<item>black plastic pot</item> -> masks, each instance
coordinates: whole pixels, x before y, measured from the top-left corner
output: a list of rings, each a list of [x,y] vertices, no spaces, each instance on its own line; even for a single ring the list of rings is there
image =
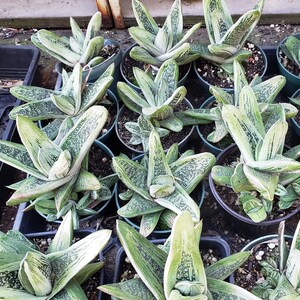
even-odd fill
[[[125,75],[123,70],[125,62],[125,61],[127,58],[134,61],[130,56],[129,54],[133,47],[138,46],[138,44],[136,43],[129,47],[125,52],[121,61],[120,68],[120,73],[123,79],[129,86],[135,90],[140,93],[141,91],[140,87],[132,83]],[[179,78],[178,83],[178,87],[181,86],[183,86],[187,79],[192,65],[190,62],[186,72],[182,77],[183,78]]]
[[[117,138],[118,139],[121,152],[133,157],[145,153],[141,150],[139,150],[129,145],[120,137],[119,132],[119,120],[124,110],[128,110],[128,109],[124,104],[120,109],[117,122],[116,122],[115,126],[115,130]],[[195,128],[194,124],[191,129],[187,135],[178,144],[180,150],[182,150],[187,143],[193,132]],[[186,99],[185,98],[186,103],[192,108],[192,106],[190,102]]]
[[[26,212],[22,211],[27,207],[28,203],[21,203],[18,208],[14,223],[13,229],[19,231],[24,234],[35,232],[46,231],[47,229],[47,225],[46,216],[37,212],[37,211],[33,209]],[[103,202],[103,203],[98,210],[96,215],[88,216],[80,219],[80,222],[85,222],[90,221],[98,217],[103,215],[105,212],[111,205],[115,201],[111,200],[116,196],[114,196],[117,187],[115,183],[112,193],[112,198],[107,201]],[[114,155],[110,149],[104,144],[96,140],[93,144],[105,151],[110,157],[114,157]],[[58,221],[53,222],[58,224],[62,222],[58,220]]]
[[[202,181],[191,194],[195,195],[196,201],[200,209],[201,207],[205,197],[205,189],[203,181]],[[149,239],[156,239],[167,238],[171,233],[171,229],[167,230],[155,230],[150,234]],[[118,194],[119,183],[117,182],[116,192],[115,194],[115,198],[117,209],[120,209],[122,205],[121,201],[123,201],[119,199]],[[140,226],[130,219],[125,217],[122,217],[126,222],[138,231],[139,231],[140,227]],[[134,160],[139,160],[141,159],[143,155],[142,155],[135,157]]]
[[[230,253],[230,248],[227,242],[220,238],[216,237],[201,237],[200,242],[200,249],[215,249],[219,251],[221,255],[221,258],[229,257]],[[121,276],[122,266],[127,256],[125,251],[123,247],[121,247],[118,251],[116,256],[115,265],[115,269],[113,283],[115,283],[120,282]],[[162,244],[167,240],[163,239],[158,239],[156,240],[151,240],[152,243],[156,245]],[[231,275],[228,281],[233,284],[234,280],[233,275]]]
[[[209,178],[209,185],[212,193],[215,199],[222,208],[230,215],[235,218],[236,227],[242,229],[248,228],[251,231],[255,230],[255,227],[266,226],[274,226],[277,228],[279,223],[290,218],[296,214],[300,211],[300,205],[293,211],[283,217],[271,220],[267,220],[257,223],[253,221],[248,217],[240,214],[227,205],[222,198],[218,192],[215,184],[210,173]],[[237,155],[237,158],[240,154],[240,153],[236,144],[232,144],[224,150],[218,155],[216,165],[222,165],[224,161],[228,156],[232,156]],[[253,225],[250,228],[249,225]]]
[[[291,125],[294,131],[299,138],[300,136],[300,126],[298,122],[296,121],[295,117],[291,119]],[[300,93],[300,89],[298,89],[292,96],[292,98],[294,98],[298,97]],[[299,79],[300,81],[300,78]]]
[[[287,38],[286,38],[280,42],[276,49],[276,55],[277,63],[280,74],[284,76],[286,79],[286,86],[285,84],[284,90],[287,96],[290,96],[294,94],[300,87],[300,76],[297,76],[295,75],[285,68],[281,62],[279,54],[281,49],[281,46],[286,42]],[[299,40],[300,36],[300,33],[296,34],[295,35]]]
[[[198,81],[200,85],[207,94],[209,93],[209,88],[211,84],[202,77],[197,70],[197,61],[196,59],[193,63],[193,69],[198,79]],[[264,68],[261,75],[260,73],[259,76],[264,76],[267,70],[268,66],[268,62],[267,57],[263,49],[257,45],[255,45],[260,51],[263,57],[264,63]],[[228,92],[233,90],[233,88],[223,88],[223,90]]]
[[[43,239],[54,238],[56,231],[51,231],[47,232],[40,232],[25,234],[26,237],[31,240],[38,238],[39,239]],[[77,238],[81,239],[85,237],[94,232],[96,231],[90,228],[86,228],[86,229],[75,230],[73,234],[75,238]],[[99,284],[98,286],[102,285],[104,281],[104,270],[103,268],[98,272],[100,272],[99,277]],[[103,262],[104,260],[103,254],[101,251],[99,254],[99,260]],[[98,300],[102,300],[101,299],[102,292],[100,290],[98,293]]]
[[[105,39],[104,44],[105,45],[114,45],[118,47],[119,48],[119,52],[117,54],[110,57],[98,65],[92,68],[88,79],[88,82],[93,82],[97,80],[108,67],[110,64],[114,63],[115,65],[114,80],[111,85],[110,88],[115,94],[116,92],[116,85],[117,83],[120,79],[120,71],[119,67],[121,62],[122,57],[122,53],[120,45],[117,41],[109,39]],[[62,74],[62,69],[64,66],[62,62],[55,64],[55,68],[58,74],[57,86],[59,85],[61,86],[62,79],[61,72]],[[83,80],[87,76],[89,72],[87,71],[83,71]]]

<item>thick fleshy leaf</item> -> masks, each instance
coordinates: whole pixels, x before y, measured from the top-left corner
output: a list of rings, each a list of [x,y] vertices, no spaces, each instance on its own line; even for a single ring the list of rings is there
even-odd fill
[[[168,118],[161,120],[159,120],[160,126],[164,127],[166,129],[171,130],[169,131],[179,132],[181,131],[183,127],[183,123],[181,120],[181,119],[174,115],[170,115]]]
[[[125,251],[130,261],[144,283],[158,300],[165,300],[162,282],[163,281],[164,267],[167,258],[167,254],[138,233],[135,229],[125,223],[125,222],[117,220],[117,228],[118,236]]]
[[[112,159],[112,167],[117,175],[118,175],[120,179],[129,189],[133,190],[140,195],[146,199],[151,200],[151,198],[148,192],[147,183],[147,169],[137,162],[131,161],[128,157],[118,156]]]
[[[74,189],[75,192],[81,192],[89,190],[97,190],[101,188],[100,182],[99,181],[97,177],[91,173],[82,169],[81,169],[77,180]]]
[[[230,104],[234,104],[233,100],[233,96],[225,91],[221,88],[216,86],[210,86],[209,90],[211,94],[215,97],[215,101],[219,102],[217,103]]]
[[[143,215],[141,221],[140,225],[140,229],[139,231],[142,235],[146,237],[150,235],[155,228],[159,220],[162,211]]]
[[[52,94],[58,94],[59,92],[39,87],[33,86],[27,86],[21,85],[23,86],[17,86],[10,88],[10,93],[15,97],[25,102],[39,101],[44,100],[50,98],[51,93]]]
[[[300,45],[299,40],[297,37],[293,36],[289,36],[286,41],[284,45],[288,50],[289,55],[296,64],[300,67],[300,57],[299,59]],[[283,47],[282,47],[283,49],[285,48]],[[286,54],[286,51],[285,52]]]
[[[76,299],[84,300],[88,300],[88,297],[87,299],[86,295],[81,287],[75,280],[71,279],[67,284],[63,290],[62,290],[57,294],[53,297],[52,296],[51,300],[78,300]]]
[[[82,46],[84,42],[84,34],[76,22],[71,16],[70,18],[70,26],[72,31],[72,35],[75,40]]]
[[[182,295],[189,296],[194,296],[208,293],[207,292],[207,284],[204,267],[199,249],[199,244],[194,241],[199,239],[196,234],[191,216],[188,212],[182,212],[175,220],[172,230],[170,244],[170,249],[165,266],[164,275],[164,288],[165,296],[168,300],[172,290],[177,289]]]
[[[95,57],[100,53],[104,45],[104,38],[101,36],[95,36],[88,42],[87,46],[81,56],[80,61],[81,64],[86,64],[88,63]]]
[[[149,289],[147,287],[140,278],[135,278],[129,280],[117,283],[103,285],[98,287],[100,290],[110,295],[116,299],[126,300],[130,299],[131,300],[156,300],[156,299]]]
[[[239,192],[253,190],[254,188],[249,182],[247,178],[244,173],[243,169],[243,165],[244,164],[240,163],[234,168],[234,172],[232,175],[230,179],[230,184],[233,190],[237,193]]]
[[[77,273],[77,274],[73,279],[81,285],[82,284],[85,282],[101,269],[104,265],[106,263],[102,262],[93,262],[95,263],[90,263],[87,265]]]
[[[132,3],[133,12],[137,22],[140,28],[142,28],[149,32],[153,34],[157,34],[158,30],[159,29],[157,24],[147,9],[141,2],[137,0],[133,0]]]
[[[84,43],[82,48],[83,52],[86,50],[89,45],[90,41],[97,36],[99,36],[101,26],[102,22],[102,16],[100,12],[96,12],[92,17],[89,22],[85,35]]]
[[[267,173],[265,172],[257,171],[246,165],[243,166],[244,173],[247,178],[252,186],[260,193],[262,197],[268,200],[273,200],[279,178],[279,175],[274,173],[274,174]]]
[[[215,279],[224,280],[228,277],[234,272],[242,265],[246,262],[249,257],[251,253],[250,251],[244,251],[246,252],[241,252],[233,254],[228,257],[226,257],[205,268],[205,273],[207,277]]]
[[[279,278],[279,280],[275,290],[271,291],[271,299],[293,300],[299,300],[300,298],[300,296],[289,281],[285,274],[281,274],[281,275]]]
[[[147,50],[139,46],[136,46],[132,48],[130,52],[130,57],[137,61],[156,66],[160,66],[161,64],[161,62],[150,54]]]
[[[213,154],[206,152],[188,156],[187,156],[178,160],[170,165],[173,175],[186,192],[190,194],[195,188],[203,179],[210,171],[216,161],[215,157]]]
[[[159,55],[156,57],[159,61],[163,62],[167,60],[172,58],[172,59],[176,60],[179,65],[180,60],[188,55],[190,51],[190,44],[188,43],[183,43],[181,46],[175,49],[164,54]]]
[[[215,123],[215,130],[210,133],[207,137],[207,139],[209,142],[216,143],[222,140],[228,133],[228,131],[223,120],[216,120]]]
[[[234,172],[234,168],[226,166],[225,166],[215,165],[217,166],[213,166],[211,171],[211,175],[215,183],[219,185],[224,185],[231,186],[231,177],[233,176]]]
[[[25,300],[23,299],[30,300],[46,300],[47,298],[47,296],[42,297],[38,297],[34,295],[28,293],[23,290],[19,290],[11,288],[0,287],[0,294],[2,298],[2,299],[7,300]]]

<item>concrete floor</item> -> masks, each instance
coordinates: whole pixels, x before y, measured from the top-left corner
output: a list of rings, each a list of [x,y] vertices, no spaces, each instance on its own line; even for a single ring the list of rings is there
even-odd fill
[[[69,28],[69,17],[73,15],[80,24],[86,24],[90,17],[97,9],[95,0],[33,0],[21,1],[1,0],[0,21],[0,26],[19,28],[30,28],[34,27],[39,28],[53,27],[58,28]],[[261,24],[281,23],[300,24],[300,0],[265,0],[264,12],[261,20]],[[203,20],[202,0],[182,0],[183,11],[185,18],[185,23],[189,25]],[[158,21],[164,20],[166,14],[169,10],[174,0],[142,0]],[[239,16],[252,8],[256,4],[257,0],[226,0],[229,10],[234,17]],[[131,6],[131,0],[120,0],[125,23],[126,26],[130,26],[135,22]]]

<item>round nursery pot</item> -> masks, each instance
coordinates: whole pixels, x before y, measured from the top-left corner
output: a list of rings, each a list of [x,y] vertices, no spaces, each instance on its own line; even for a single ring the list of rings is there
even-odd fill
[[[299,112],[296,116],[291,119],[291,125],[294,131],[297,135],[299,138],[300,136],[300,117]],[[298,89],[292,96],[292,98],[296,98],[299,97],[300,93],[300,89]]]
[[[132,68],[135,67],[139,67],[140,69],[144,69],[144,63],[142,62],[137,61],[132,58],[131,58],[129,54],[133,47],[138,46],[138,44],[136,43],[129,47],[125,52],[122,59],[120,66],[120,72],[125,82],[132,88],[138,92],[142,92],[138,85],[134,84],[133,81],[134,76],[133,73]],[[178,86],[183,86],[186,81],[189,73],[191,69],[191,63],[188,64],[183,66],[179,66],[179,71],[180,77],[178,80]]]
[[[206,124],[202,125],[197,125],[196,128],[197,132],[204,144],[208,151],[215,155],[219,155],[223,149],[225,149],[228,145],[222,148],[222,144],[221,146],[220,143],[212,143],[207,140],[206,136],[207,135],[203,133],[206,132],[207,126],[210,126],[210,124]],[[210,96],[200,107],[201,108],[211,108],[213,105],[215,101],[215,97],[214,96]],[[230,141],[229,144],[233,143],[233,141]]]
[[[83,71],[83,78],[84,80],[89,73],[88,82],[93,82],[97,80],[108,67],[109,66],[113,63],[115,64],[114,80],[110,87],[111,90],[115,93],[116,93],[116,84],[120,79],[120,73],[119,68],[122,58],[122,53],[120,45],[117,41],[109,39],[105,39],[104,44],[104,49],[106,45],[107,46],[111,46],[116,47],[118,48],[118,52],[109,57],[101,63],[91,68],[91,69],[90,75],[88,70]],[[64,64],[60,62],[55,65],[55,69],[61,78],[62,68],[64,68]],[[62,79],[57,79],[60,80]]]
[[[136,146],[128,144],[131,137],[131,133],[125,128],[125,123],[129,121],[136,122],[139,116],[139,114],[129,110],[124,104],[120,109],[117,122],[116,121],[115,129],[117,137],[120,142],[120,146],[122,151],[126,154],[133,156],[139,155],[144,153],[143,148],[141,144]],[[173,143],[178,143],[180,151],[181,151],[188,141],[194,131],[195,125],[191,126],[184,126],[181,132],[174,132],[170,131],[169,135],[161,139],[162,145],[166,151]],[[185,102],[188,107],[192,108],[191,103],[185,98]]]
[[[279,70],[280,74],[284,76],[286,79],[286,83],[283,89],[284,89],[285,93],[289,96],[293,95],[300,87],[300,69],[298,74],[298,76],[292,72],[292,71],[285,67],[285,65],[282,61],[289,62],[293,65],[293,62],[290,62],[285,56],[285,54],[283,58],[283,54],[281,50],[282,45],[286,42],[287,38],[286,36],[286,38],[282,40],[279,44],[276,49],[276,57]],[[300,33],[296,34],[295,35],[299,40],[300,38]]]
[[[200,208],[201,208],[205,195],[205,189],[203,181],[202,181],[192,193],[196,195],[197,200],[196,201],[199,207]],[[155,230],[150,234],[149,238],[152,239],[163,238],[167,238],[171,233],[171,229],[167,229],[169,230]],[[115,198],[117,209],[120,209],[126,202],[120,199],[118,196],[119,183],[117,181],[117,186],[115,196]],[[140,227],[136,222],[134,219],[130,219],[125,217],[122,217],[127,223],[133,227],[138,231],[139,231]],[[144,155],[140,155],[136,157],[135,156],[134,160],[140,160],[143,156]]]
[[[101,300],[102,292],[98,290],[97,292],[97,287],[103,284],[104,282],[104,268],[101,268],[94,276],[87,280],[87,282],[83,283],[81,287],[82,287],[89,299],[94,299]],[[33,241],[53,239],[56,233],[56,231],[48,231],[46,232],[41,232],[31,233],[25,234],[26,238]],[[95,231],[96,230],[90,228],[86,228],[84,229],[74,230],[74,238],[78,239],[82,239],[84,238]],[[102,252],[100,252],[98,256],[99,257],[99,261],[104,261],[104,257]],[[89,286],[89,280],[96,281],[92,286]],[[88,295],[89,291],[90,293],[92,288],[92,293],[95,293],[92,295]],[[44,252],[43,249],[39,249],[43,252]],[[95,286],[94,288],[93,286],[94,284]],[[85,288],[86,285],[86,290]]]
[[[34,231],[41,231],[42,229],[47,227],[46,215],[33,209],[26,212],[23,211],[29,203],[22,203],[19,207],[18,212],[17,210],[16,220],[14,224],[14,229],[19,231],[23,233],[28,233]],[[95,208],[94,208],[97,212],[97,214],[84,217],[82,217],[78,220],[81,222],[87,222],[92,220],[104,214],[104,213],[112,202],[112,198],[113,198],[116,191],[116,184],[111,187],[112,193],[112,197],[108,200],[101,203]],[[104,151],[105,155],[110,158],[114,157],[114,155],[110,149],[104,144],[96,140],[92,146]],[[93,159],[96,161],[93,165],[97,165],[97,161],[95,160],[99,159],[96,152]],[[61,223],[61,220],[57,220],[53,223]],[[43,216],[39,219],[36,219],[35,216]],[[105,162],[110,165],[109,161]],[[92,171],[96,167],[92,167]],[[99,174],[94,174],[97,176]]]
[[[208,74],[215,74],[219,72],[221,68],[216,66],[212,63],[204,59],[199,58],[193,62],[193,68],[196,75],[199,83],[204,90],[208,93],[211,85],[219,86],[223,88],[223,90],[227,91],[231,91],[234,89],[232,81],[225,79],[219,83],[214,83],[213,80],[219,76],[211,76],[213,77],[208,79],[200,74],[198,70],[200,62],[204,62],[212,69],[205,72]],[[257,49],[256,50],[254,55],[248,59],[248,64],[255,65],[255,54],[261,56],[260,58],[263,62],[263,68],[259,70],[252,71],[251,68],[245,68],[248,82],[252,80],[257,73],[262,77],[263,77],[266,72],[268,64],[266,55],[262,48],[257,45],[255,45],[251,42],[247,42],[251,45],[255,46],[251,48]],[[247,74],[251,72],[251,73],[255,72],[255,74]]]
[[[221,238],[215,237],[201,237],[200,242],[199,249],[205,254],[212,251],[217,253],[219,259],[221,259],[230,256],[230,248],[227,242]],[[126,265],[131,263],[125,260],[127,256],[125,251],[123,247],[120,247],[117,253],[115,263],[115,269],[114,273],[113,284],[121,281],[122,269]],[[165,243],[166,239],[155,239],[150,242],[156,245],[161,245]],[[231,283],[235,283],[232,275],[227,279]],[[135,274],[129,274],[133,277]],[[131,266],[132,270],[134,268]]]
[[[253,221],[248,216],[240,214],[238,211],[229,206],[225,201],[222,196],[219,192],[216,186],[210,172],[209,179],[209,185],[212,193],[215,199],[222,208],[229,214],[234,217],[238,224],[242,225],[248,224],[258,226],[271,226],[278,225],[281,221],[286,220],[290,218],[300,211],[300,205],[296,208],[292,209],[288,209],[288,211],[284,216],[270,220],[267,220],[257,223]],[[217,157],[217,161],[215,165],[223,165],[227,158],[234,157],[239,157],[240,153],[236,144],[232,144],[221,152]],[[227,192],[225,189],[225,193],[229,195],[234,193],[229,187]]]

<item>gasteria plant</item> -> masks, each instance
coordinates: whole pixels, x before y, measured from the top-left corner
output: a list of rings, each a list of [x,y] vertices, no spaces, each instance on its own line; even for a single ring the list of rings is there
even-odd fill
[[[49,201],[52,203],[51,208],[55,208],[57,218],[59,218],[73,208],[74,214],[90,214],[95,212],[87,208],[91,201],[97,199],[102,193],[106,198],[108,188],[106,184],[101,184],[98,179],[91,173],[87,171],[85,158],[90,148],[106,121],[108,112],[103,106],[93,106],[84,112],[82,115],[68,131],[63,136],[59,141],[53,142],[28,118],[21,116],[17,116],[17,126],[19,135],[23,144],[24,145],[5,141],[0,141],[0,160],[30,175],[27,179],[17,182],[9,187],[16,190],[7,202],[7,205],[16,205],[30,200],[34,200],[31,206],[42,207],[46,204],[49,206]],[[82,199],[78,199],[74,193],[85,192]],[[103,183],[106,183],[103,177]],[[109,186],[109,179],[107,183]]]
[[[293,36],[289,36],[286,40],[281,46],[281,49],[286,56],[292,61],[294,62],[294,64],[298,66],[299,69],[300,67],[300,41],[297,37]]]
[[[149,135],[148,131],[142,130],[141,125],[147,118],[162,136],[169,134],[169,130],[177,132],[181,131],[183,126],[197,123],[197,119],[190,118],[181,113],[183,111],[174,112],[174,108],[178,106],[185,98],[187,91],[185,87],[177,87],[178,79],[178,64],[172,59],[171,59],[164,62],[153,80],[150,75],[138,68],[134,68],[134,75],[141,89],[141,95],[124,82],[118,82],[117,86],[119,95],[126,107],[142,116],[142,118],[137,123],[133,122],[126,123],[126,128],[135,136],[137,131],[144,135]],[[136,144],[141,142],[141,139],[136,139],[133,135],[133,138],[131,142]],[[149,136],[145,136],[144,140]]]
[[[202,222],[197,223],[195,227],[191,216],[188,212],[184,212],[176,217],[170,238],[167,241],[162,247],[158,247],[153,244],[127,224],[119,220],[117,222],[117,233],[129,259],[140,277],[114,284],[101,285],[99,289],[111,295],[117,299],[133,299],[131,300],[144,299],[154,300],[197,299],[227,299],[256,300],[260,299],[249,292],[235,285],[223,281],[242,264],[248,257],[251,252],[241,252],[221,260],[204,269],[199,247],[200,238],[202,227]]]
[[[103,262],[97,262],[89,263],[96,257],[109,241],[111,235],[111,231],[106,229],[94,232],[72,245],[73,234],[71,213],[68,213],[64,219],[49,247],[46,253],[40,252],[37,246],[29,240],[21,233],[17,231],[10,231],[6,234],[0,232],[0,254],[1,258],[0,269],[0,276],[1,280],[0,293],[2,299],[19,300],[24,299],[35,300],[33,299],[45,300],[49,299],[56,300],[62,299],[87,300],[86,296],[80,285],[103,266]]]
[[[197,203],[193,200],[189,194],[195,189],[198,184],[208,173],[215,162],[215,157],[210,153],[206,153],[194,154],[194,151],[189,150],[179,156],[177,144],[173,144],[167,153],[165,153],[161,144],[159,134],[154,130],[150,132],[149,143],[149,155],[145,155],[141,162],[131,160],[127,157],[123,155],[119,156],[113,158],[112,166],[115,172],[128,190],[118,196],[123,200],[130,201],[117,211],[120,216],[129,218],[141,216],[140,232],[147,237],[155,228],[159,221],[164,224],[167,228],[171,228],[174,217],[181,212],[185,210],[190,212],[195,222],[199,221],[200,217],[200,211]]]
[[[234,60],[238,60],[240,62],[244,61],[251,56],[252,52],[249,50],[244,49],[246,42],[259,20],[260,19],[265,1],[261,0],[256,4],[254,8],[243,15],[234,23],[224,0],[203,0],[203,10],[205,22],[210,43],[209,45],[192,45],[191,50],[192,53],[200,54],[201,57],[206,59],[219,66],[226,72],[229,74],[233,74],[233,69],[232,65]]]
[[[300,287],[299,289],[300,273],[299,261],[300,253],[300,222],[299,222],[294,234],[292,242],[289,246],[287,246],[284,235],[285,223],[284,221],[280,223],[278,231],[278,251],[271,254],[269,258],[263,259],[260,263],[262,269],[261,271],[264,277],[264,280],[253,288],[252,292],[263,300],[282,300],[287,299],[300,300]]]
[[[188,110],[182,113],[189,117],[199,119],[199,123],[208,124],[212,122],[215,122],[214,130],[207,137],[208,142],[219,143],[223,138],[229,134],[229,132],[223,119],[222,111],[222,107],[229,104],[238,107],[239,105],[239,100],[243,87],[247,86],[251,88],[254,93],[258,103],[259,108],[259,112],[262,116],[264,123],[269,117],[270,113],[279,106],[283,106],[284,108],[286,119],[291,118],[295,116],[298,111],[296,107],[288,103],[274,103],[276,98],[286,83],[286,79],[280,75],[276,76],[264,81],[259,77],[255,77],[249,85],[248,83],[242,67],[238,61],[234,60],[233,66],[234,68],[234,94],[229,93],[218,87],[214,86],[210,86],[210,91],[214,97],[216,105],[214,105],[210,108],[204,108]]]
[[[186,64],[200,56],[197,54],[191,54],[190,51],[191,46],[188,40],[196,30],[200,28],[201,23],[197,23],[184,34],[183,33],[183,17],[181,4],[181,0],[175,0],[169,13],[162,27],[159,27],[145,6],[139,0],[132,0],[132,7],[138,26],[129,28],[129,32],[131,36],[139,45],[134,47],[130,52],[130,56],[134,59],[153,66],[159,67],[165,61],[172,58],[180,65]]]
[[[211,174],[216,184],[230,186],[234,192],[238,193],[238,200],[244,211],[254,222],[260,222],[266,219],[271,212],[274,205],[274,200],[275,194],[279,199],[278,205],[280,209],[286,209],[292,206],[295,200],[299,198],[299,193],[298,184],[300,176],[300,163],[296,160],[300,154],[300,147],[297,146],[287,151],[284,150],[285,137],[287,132],[288,126],[285,116],[284,106],[281,104],[276,105],[271,111],[267,111],[267,117],[263,119],[255,93],[250,86],[244,86],[239,94],[238,107],[228,104],[224,104],[222,108],[222,117],[228,131],[235,142],[241,153],[241,158],[236,162],[229,166],[213,166]]]
[[[82,69],[81,64],[77,63],[70,77],[64,69],[62,74],[63,80],[63,85],[60,91],[54,91],[40,87],[28,86],[21,86],[10,88],[11,95],[27,103],[16,107],[9,114],[10,118],[15,119],[19,115],[25,116],[33,121],[44,120],[53,120],[43,130],[51,139],[55,139],[59,133],[66,132],[71,123],[75,122],[85,111],[93,105],[104,102],[103,98],[108,88],[113,80],[114,66],[113,64],[109,66],[96,82],[88,85],[82,79]]]
[[[61,37],[47,30],[43,29],[39,30],[36,34],[32,35],[31,40],[35,46],[51,55],[66,65],[72,67],[79,63],[83,66],[83,70],[87,70],[102,63],[106,59],[101,55],[101,51],[104,46],[104,38],[99,35],[102,21],[102,17],[100,12],[96,12],[90,20],[85,35],[73,18],[70,16],[70,24],[72,32],[72,36],[68,37]]]

